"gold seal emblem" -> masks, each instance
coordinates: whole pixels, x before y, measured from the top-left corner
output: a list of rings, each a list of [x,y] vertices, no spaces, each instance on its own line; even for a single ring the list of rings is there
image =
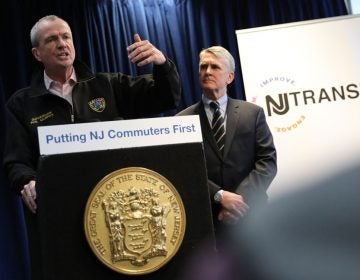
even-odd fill
[[[166,178],[151,170],[138,167],[131,167],[114,171],[102,179],[95,187],[91,193],[87,202],[84,217],[84,223],[86,238],[92,250],[99,260],[112,269],[120,273],[135,275],[146,274],[157,270],[166,264],[177,252],[183,240],[186,222],[185,210],[180,196],[175,188]]]

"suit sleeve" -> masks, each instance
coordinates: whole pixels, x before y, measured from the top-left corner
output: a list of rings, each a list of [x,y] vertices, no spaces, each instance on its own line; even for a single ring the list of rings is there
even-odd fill
[[[277,157],[272,135],[267,123],[263,109],[261,107],[258,112],[255,124],[255,160],[253,168],[246,178],[245,177],[237,188],[236,192],[244,196],[246,202],[251,205],[267,199],[266,191],[277,173]]]

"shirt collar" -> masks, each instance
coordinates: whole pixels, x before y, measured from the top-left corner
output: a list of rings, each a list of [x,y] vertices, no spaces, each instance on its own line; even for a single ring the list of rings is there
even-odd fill
[[[219,104],[222,111],[225,113],[228,100],[228,96],[229,95],[225,94],[223,96],[216,100]],[[208,99],[203,93],[202,97],[202,101],[204,105],[206,108],[210,108],[210,106],[209,104],[215,100]]]
[[[53,82],[56,82],[50,78],[46,73],[44,69],[44,83],[47,90],[49,90],[50,87]],[[70,77],[66,82],[69,82],[71,85],[76,83],[77,81],[76,72],[75,74],[75,70],[74,68]]]

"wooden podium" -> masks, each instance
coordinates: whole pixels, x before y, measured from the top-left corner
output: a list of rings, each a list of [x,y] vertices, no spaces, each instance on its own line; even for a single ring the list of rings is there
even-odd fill
[[[99,150],[43,155],[39,161],[37,186],[38,196],[38,213],[28,218],[29,230],[29,241],[31,254],[33,279],[175,279],[182,279],[183,272],[192,256],[205,244],[215,247],[214,237],[203,147],[201,142],[191,142],[143,146]],[[123,274],[110,268],[102,263],[90,248],[84,229],[84,213],[89,196],[98,182],[107,175],[117,170],[130,167],[137,167],[149,169],[165,177],[176,189],[183,203],[186,216],[186,227],[183,240],[176,254],[163,266],[156,270],[146,274],[136,275]],[[201,129],[195,118],[174,117],[165,119],[170,130],[174,123],[194,122],[196,130]],[[127,125],[125,120],[119,122],[111,122],[110,126],[121,126],[102,131],[124,131],[122,127]],[[39,133],[39,137],[49,137],[51,132]],[[154,130],[156,119],[151,119],[151,126]],[[79,127],[72,127],[73,134]],[[55,127],[56,133],[62,133]],[[133,130],[134,123],[129,124]],[[164,128],[164,124],[160,123],[160,127]],[[171,135],[166,136],[171,140]]]

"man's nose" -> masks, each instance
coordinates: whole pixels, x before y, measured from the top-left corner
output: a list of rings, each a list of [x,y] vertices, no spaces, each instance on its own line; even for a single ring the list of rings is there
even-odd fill
[[[66,40],[60,37],[59,36],[58,43],[58,47],[62,47],[66,46]]]

